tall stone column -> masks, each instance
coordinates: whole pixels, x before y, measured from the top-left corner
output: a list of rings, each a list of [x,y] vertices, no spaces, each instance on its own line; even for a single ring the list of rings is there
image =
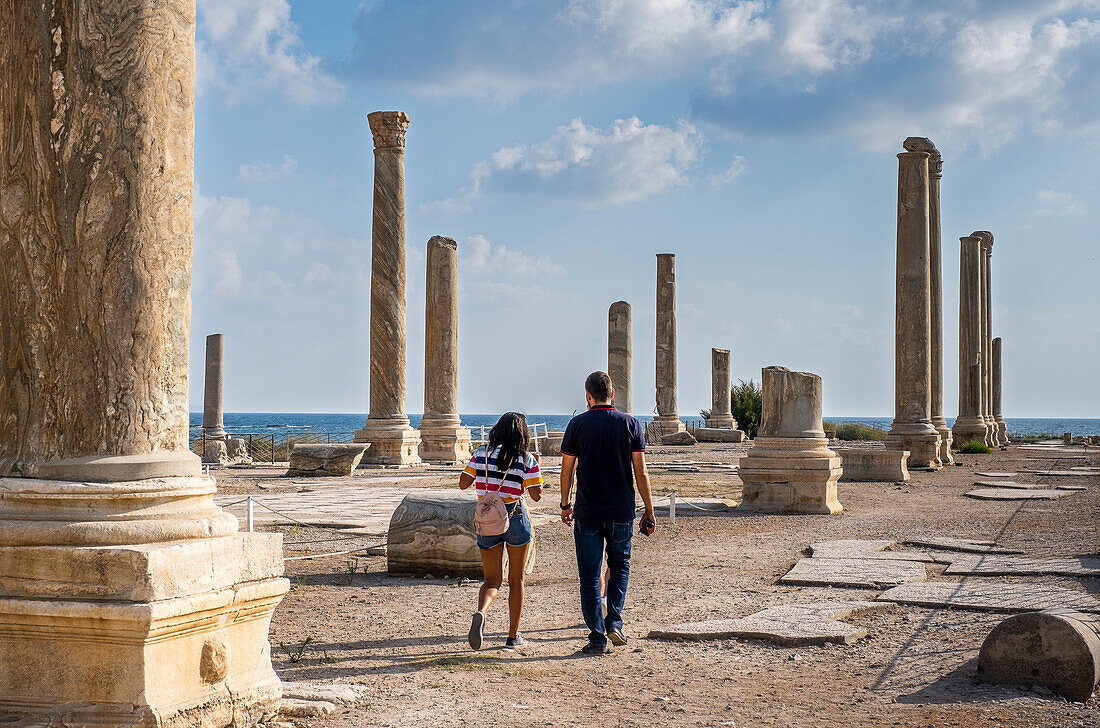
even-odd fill
[[[731,407],[731,391],[730,354],[729,350],[711,348],[712,377],[712,404],[710,417],[705,420],[706,428],[729,429],[737,429],[737,424],[732,414]]]
[[[370,324],[370,410],[366,423],[355,435],[355,441],[371,443],[362,460],[363,464],[402,467],[421,464],[419,453],[420,433],[411,427],[406,412],[406,262],[404,150],[409,117],[403,111],[370,112],[368,122],[373,136],[375,163],[372,233],[372,258]]]
[[[992,358],[990,261],[993,244],[993,235],[987,231],[974,231],[973,235],[981,240],[981,291],[982,361],[980,378],[982,403],[981,413],[986,429],[985,445],[996,446],[996,426],[992,411]]]
[[[611,379],[614,391],[613,403],[616,408],[628,414],[632,414],[631,382],[632,360],[631,320],[632,316],[630,304],[624,301],[618,301],[610,305],[608,316],[608,373]]]
[[[926,151],[931,155],[929,161],[929,247],[930,297],[931,390],[930,411],[932,423],[940,437],[939,457],[943,465],[952,465],[954,461],[951,451],[952,438],[943,413],[943,323],[942,300],[942,259],[940,182],[942,175],[942,155],[928,138],[911,137],[906,139],[903,146],[908,151]]]
[[[210,334],[206,340],[204,404],[201,447],[200,455],[204,463],[221,464],[228,460],[226,440],[223,419],[223,382],[224,334]]]
[[[842,474],[842,459],[829,448],[822,421],[822,380],[813,373],[792,371],[783,367],[772,366],[762,369],[762,421],[754,446],[740,462],[739,475],[744,484],[742,501],[737,510],[756,512],[794,514],[831,514],[843,511],[837,496],[837,482]]]
[[[984,419],[981,414],[982,401],[981,390],[982,341],[981,270],[982,266],[981,239],[972,235],[960,238],[959,358],[959,410],[952,429],[953,441],[960,446],[969,441],[986,442],[986,429]]]
[[[899,155],[899,196],[898,200],[895,347],[895,416],[885,444],[888,449],[909,450],[909,468],[937,469],[941,467],[939,456],[939,436],[931,422],[931,343],[930,339],[931,297],[929,257],[930,240],[929,213],[929,152],[906,152]]]
[[[419,453],[422,460],[443,463],[464,463],[470,458],[471,438],[469,429],[461,426],[457,410],[458,368],[458,277],[457,244],[453,239],[435,235],[428,241],[426,263],[424,410],[421,424],[419,428],[421,439]]]
[[[997,430],[997,441],[999,445],[1006,446],[1010,443],[1007,434],[1007,424],[1003,416],[1002,407],[1002,388],[1003,384],[1002,373],[1002,342],[1001,337],[993,338],[992,345],[992,408]]]
[[[675,254],[657,254],[656,323],[656,405],[657,415],[653,421],[653,427],[662,435],[683,431],[684,426],[678,415],[677,404],[676,312],[675,291]]]
[[[0,443],[0,713],[27,716],[27,725],[142,726],[251,725],[276,711],[281,689],[270,663],[267,633],[272,611],[290,586],[282,575],[281,541],[277,534],[237,534],[237,520],[214,505],[215,480],[201,475],[199,459],[188,450],[188,351],[192,246],[195,0],[116,0],[112,2],[0,1]]]

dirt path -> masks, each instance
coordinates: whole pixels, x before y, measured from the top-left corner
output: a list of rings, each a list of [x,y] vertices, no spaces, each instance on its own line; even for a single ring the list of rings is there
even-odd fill
[[[395,579],[385,575],[385,557],[288,561],[293,588],[274,618],[272,640],[275,667],[285,680],[358,682],[371,688],[367,701],[338,715],[297,723],[338,728],[367,725],[726,726],[856,727],[861,726],[1099,726],[1097,699],[1082,707],[1042,693],[975,684],[976,652],[987,633],[1004,615],[904,607],[852,620],[870,630],[869,638],[850,646],[783,648],[760,642],[667,643],[643,639],[651,627],[709,618],[743,616],[769,606],[822,598],[872,598],[876,591],[785,587],[775,583],[811,542],[839,538],[907,538],[936,535],[988,539],[1040,556],[1076,556],[1100,553],[1100,477],[1060,478],[1058,483],[1090,485],[1089,489],[1052,502],[982,502],[962,497],[978,470],[1022,471],[1049,454],[1013,450],[986,456],[961,456],[962,465],[937,474],[915,473],[911,485],[841,483],[840,498],[847,511],[840,516],[682,516],[673,528],[663,521],[652,539],[636,535],[626,616],[630,645],[603,659],[578,655],[586,633],[581,624],[571,532],[555,522],[537,526],[538,564],[528,583],[523,632],[531,642],[521,650],[502,649],[506,626],[505,593],[489,615],[486,649],[473,654],[464,641],[479,584],[440,579]],[[731,474],[706,472],[656,475],[655,489],[689,494],[736,493],[741,483]],[[651,451],[650,460],[735,461],[742,448]],[[1045,582],[1100,594],[1100,580],[1041,578]],[[248,492],[256,485],[243,475],[219,478],[233,492]],[[298,645],[311,638],[300,662],[292,664],[279,645]],[[447,478],[410,481],[410,487],[439,487]],[[1100,451],[1087,464],[1100,465]],[[930,568],[936,581],[943,567]]]

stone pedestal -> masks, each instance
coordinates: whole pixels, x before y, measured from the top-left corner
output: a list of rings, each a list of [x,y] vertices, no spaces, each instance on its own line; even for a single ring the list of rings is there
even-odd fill
[[[931,420],[931,294],[929,258],[930,241],[929,212],[929,152],[918,151],[899,154],[895,344],[895,418],[885,441],[888,449],[910,451],[909,467],[921,469],[940,469],[940,438]]]
[[[731,409],[730,352],[726,350],[712,348],[711,353],[712,375],[712,404],[709,418],[704,421],[707,428],[722,429],[737,429],[737,423],[732,414]]]
[[[1010,443],[1007,434],[1007,425],[1002,414],[1002,342],[1001,337],[993,338],[992,345],[992,407],[996,428],[997,443],[1002,446],[1006,446]]]
[[[632,415],[631,379],[632,363],[631,317],[631,305],[624,301],[618,301],[610,305],[608,316],[608,374],[611,379],[614,391],[613,404],[618,410]]]
[[[404,158],[405,134],[410,119],[404,112],[388,111],[369,113],[368,119],[374,142],[375,167],[372,230],[370,345],[370,411],[365,426],[355,433],[355,442],[369,442],[371,446],[364,457],[363,464],[402,467],[421,464],[419,453],[421,434],[411,427],[406,412],[406,259]]]
[[[888,482],[910,482],[910,477],[907,467],[909,453],[904,451],[881,449],[834,448],[835,453],[842,459],[843,474],[841,479],[845,481]]]
[[[675,291],[675,254],[657,254],[656,327],[656,406],[657,414],[650,427],[659,437],[684,430],[684,426],[678,415],[677,404],[676,314]]]
[[[960,293],[959,316],[959,404],[958,415],[952,427],[953,440],[957,447],[971,441],[984,443],[986,438],[986,427],[981,412],[982,405],[981,374],[982,349],[981,300],[981,240],[973,236],[960,237]]]
[[[466,464],[471,454],[471,435],[469,430],[461,425],[457,411],[458,325],[457,301],[458,293],[457,270],[457,243],[450,238],[435,236],[428,241],[426,261],[425,366],[424,414],[419,428],[421,439],[419,454],[423,461],[450,464]]]
[[[821,379],[817,375],[774,366],[762,369],[763,406],[761,426],[753,448],[741,459],[739,474],[744,484],[742,501],[738,509],[744,511],[790,514],[833,514],[843,510],[837,498],[836,484],[842,473],[841,459],[830,449],[822,427],[821,409],[822,397]]]
[[[192,242],[195,0],[66,3],[0,2],[0,260],[0,477],[0,499],[0,724],[11,714],[25,718],[21,725],[210,728],[249,726],[275,715],[281,686],[271,666],[267,633],[272,612],[287,589],[278,534],[237,534],[237,521],[213,504],[214,480],[200,476],[200,459],[188,451],[188,352]]]
[[[928,258],[930,277],[930,346],[931,388],[930,411],[932,425],[940,436],[940,443],[938,455],[942,465],[954,465],[951,449],[952,437],[943,413],[943,324],[942,301],[942,260],[940,182],[942,178],[942,156],[930,139],[917,137],[906,138],[903,146],[908,151],[923,151],[929,153],[929,253]]]

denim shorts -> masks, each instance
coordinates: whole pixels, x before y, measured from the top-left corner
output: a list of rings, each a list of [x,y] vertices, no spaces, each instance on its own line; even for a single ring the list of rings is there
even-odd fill
[[[527,511],[518,500],[513,506],[509,507],[510,519],[508,530],[503,534],[492,536],[477,536],[477,546],[483,550],[488,550],[503,544],[517,547],[529,544],[532,540],[532,532],[531,523]]]

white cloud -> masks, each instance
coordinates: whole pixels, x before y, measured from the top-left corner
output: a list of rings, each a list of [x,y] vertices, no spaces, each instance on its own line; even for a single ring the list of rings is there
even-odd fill
[[[1039,215],[1060,214],[1073,214],[1083,211],[1084,207],[1076,195],[1044,188],[1038,192],[1037,197],[1040,203]]]
[[[209,86],[221,90],[230,104],[243,97],[249,97],[261,91],[279,90],[290,100],[303,105],[338,100],[344,96],[344,86],[322,67],[321,59],[306,50],[300,38],[298,25],[291,20],[291,8],[288,0],[198,0],[198,76],[200,87]]]
[[[423,203],[418,206],[418,211],[420,215],[430,216],[431,215],[438,215],[451,216],[471,212],[473,208],[467,203],[462,201],[456,197],[450,197],[445,199]],[[460,194],[465,194],[465,191],[460,191]]]
[[[286,155],[280,164],[260,163],[249,165],[239,165],[238,170],[238,178],[242,181],[252,183],[260,183],[278,181],[286,178],[297,169],[297,159],[291,155]]]
[[[708,179],[710,183],[715,185],[729,183],[746,171],[748,167],[747,161],[738,154],[726,169],[719,173],[710,175]]]
[[[505,278],[522,277],[531,278],[548,275],[557,275],[564,272],[564,268],[545,257],[535,259],[520,251],[510,249],[504,244],[494,245],[479,233],[468,238],[466,245],[460,247],[461,259],[465,271],[475,276]]]
[[[533,192],[574,199],[586,204],[610,203],[617,204],[632,202],[688,183],[689,173],[699,162],[705,144],[702,136],[692,125],[682,122],[675,128],[658,125],[646,125],[636,117],[616,120],[605,129],[588,126],[579,118],[560,128],[548,139],[535,145],[519,145],[503,148],[476,166],[472,174],[475,194],[487,189],[510,192]]]

